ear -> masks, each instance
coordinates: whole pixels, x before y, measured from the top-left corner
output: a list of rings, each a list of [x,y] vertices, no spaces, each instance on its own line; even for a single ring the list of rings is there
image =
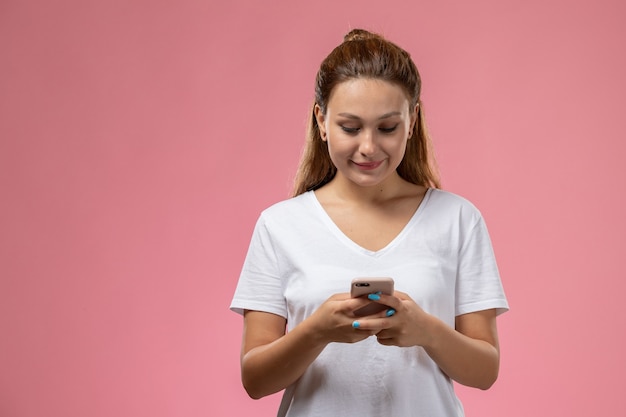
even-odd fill
[[[417,103],[411,113],[410,120],[410,125],[409,132],[411,132],[411,135],[409,135],[410,138],[412,135],[412,132],[418,128],[417,125],[419,114],[419,102]]]
[[[411,114],[411,126],[415,126],[415,123],[417,123],[417,119],[419,118],[420,109],[420,105],[421,104],[417,103]]]
[[[325,123],[325,116],[321,108],[318,104],[315,104],[314,109],[314,114],[317,122],[318,128],[320,132],[321,138],[324,142],[327,140],[327,135]]]

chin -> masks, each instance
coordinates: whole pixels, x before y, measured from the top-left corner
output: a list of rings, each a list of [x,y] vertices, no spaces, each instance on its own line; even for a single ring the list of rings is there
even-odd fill
[[[358,186],[365,188],[374,187],[382,184],[385,180],[385,178],[370,178],[364,179],[354,178],[350,180],[352,181],[351,182]]]

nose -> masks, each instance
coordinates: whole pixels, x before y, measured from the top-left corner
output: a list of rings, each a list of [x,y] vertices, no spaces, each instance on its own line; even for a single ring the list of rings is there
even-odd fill
[[[376,143],[375,134],[368,130],[365,130],[362,134],[360,139],[359,146],[359,152],[364,156],[369,156],[373,155],[376,151],[377,146]]]

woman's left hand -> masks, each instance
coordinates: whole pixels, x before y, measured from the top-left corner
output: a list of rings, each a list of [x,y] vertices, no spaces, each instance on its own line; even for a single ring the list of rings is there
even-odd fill
[[[352,324],[356,331],[362,329],[374,334],[382,345],[406,347],[421,346],[445,373],[454,380],[464,385],[484,389],[488,389],[497,379],[499,368],[499,347],[496,323],[496,309],[490,309],[456,316],[454,329],[436,317],[427,313],[405,293],[396,291],[393,296],[381,295],[376,302],[386,305],[391,309],[375,315],[359,318],[358,325]]]
[[[358,330],[365,330],[374,331],[379,343],[390,346],[399,346],[403,347],[414,346],[426,346],[431,342],[432,336],[431,330],[434,317],[427,313],[406,293],[395,291],[393,295],[389,295],[381,294],[379,300],[374,300],[375,302],[386,305],[389,309],[378,314],[361,318],[358,319]],[[393,308],[393,312],[389,311]]]

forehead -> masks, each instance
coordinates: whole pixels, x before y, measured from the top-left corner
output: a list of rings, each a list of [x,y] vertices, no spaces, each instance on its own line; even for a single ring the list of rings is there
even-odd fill
[[[327,107],[328,113],[333,114],[345,112],[361,116],[365,116],[370,115],[375,116],[391,112],[400,112],[405,115],[409,109],[409,101],[402,88],[397,85],[384,80],[367,78],[355,78],[340,83],[335,86],[330,95]]]

